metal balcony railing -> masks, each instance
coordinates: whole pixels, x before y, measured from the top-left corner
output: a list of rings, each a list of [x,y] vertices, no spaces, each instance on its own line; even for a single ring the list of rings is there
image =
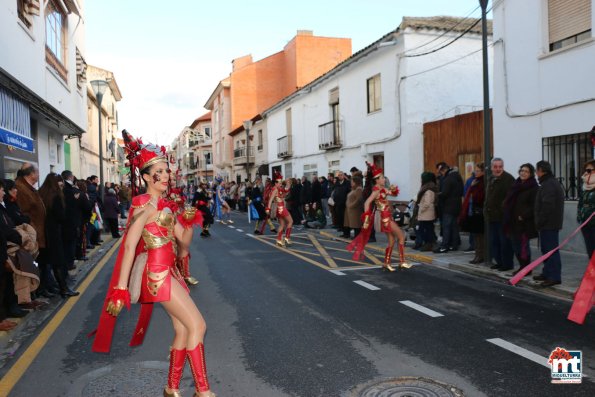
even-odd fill
[[[319,125],[319,149],[323,150],[327,150],[339,148],[342,146],[342,139],[343,121],[338,120],[335,120]]]
[[[235,149],[234,152],[233,164],[236,165],[246,164],[246,162],[250,163],[254,163],[254,146],[249,146],[248,149],[248,158],[246,158],[246,146]]]
[[[280,158],[284,158],[291,157],[292,155],[292,139],[291,135],[288,135],[277,139],[277,157]]]

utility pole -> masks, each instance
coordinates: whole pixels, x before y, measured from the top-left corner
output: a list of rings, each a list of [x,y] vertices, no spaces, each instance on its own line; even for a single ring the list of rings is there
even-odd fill
[[[487,198],[491,166],[491,133],[489,93],[488,57],[487,34],[487,7],[489,0],[479,0],[482,11],[482,50],[483,72],[483,127],[484,149],[484,163],[486,168],[484,177],[486,196]],[[491,264],[490,235],[489,224],[484,218],[484,259],[486,264]]]

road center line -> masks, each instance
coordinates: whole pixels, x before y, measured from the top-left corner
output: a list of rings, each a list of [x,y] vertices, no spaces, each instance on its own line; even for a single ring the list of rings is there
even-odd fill
[[[231,225],[228,225],[228,227],[234,229],[235,227]]]
[[[438,317],[445,316],[442,314],[437,312],[420,305],[408,300],[404,301],[399,301],[399,303],[421,312],[431,317]]]
[[[341,271],[337,270],[328,270],[332,273],[339,276],[342,276],[347,275]]]
[[[550,368],[547,358],[539,355],[528,350],[513,344],[507,341],[500,338],[494,338],[492,339],[487,339],[487,341],[500,347],[504,349],[528,359],[536,363],[546,367]]]
[[[236,229],[236,231],[240,232],[244,232],[243,231],[242,229]]]
[[[355,280],[353,282],[366,288],[370,290],[380,290],[380,288],[368,283],[361,280]]]

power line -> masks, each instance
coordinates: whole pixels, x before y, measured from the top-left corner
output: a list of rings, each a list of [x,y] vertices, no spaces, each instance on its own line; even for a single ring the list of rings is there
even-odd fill
[[[449,42],[435,49],[424,53],[410,55],[406,55],[403,57],[417,57],[427,55],[438,51],[452,44],[462,37],[474,28],[481,20],[482,19],[479,19],[475,22],[459,35]]]
[[[429,41],[418,46],[410,49],[403,52],[404,53],[410,52],[423,47],[441,38],[447,34],[451,32],[459,25],[465,21],[468,20],[471,15],[477,11],[480,7],[481,6],[477,6],[463,18],[459,20],[456,24],[451,27],[438,36]]]

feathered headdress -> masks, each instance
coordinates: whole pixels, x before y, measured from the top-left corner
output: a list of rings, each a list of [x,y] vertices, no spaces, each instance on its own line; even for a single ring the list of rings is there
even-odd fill
[[[372,178],[375,179],[383,175],[383,169],[372,164],[368,162],[366,162],[368,168],[368,172],[371,172],[372,174]]]
[[[126,154],[130,168],[131,174],[131,179],[132,195],[134,196],[138,195],[142,180],[141,176],[141,172],[152,165],[161,161],[167,162],[166,149],[164,146],[158,146],[151,144],[143,144],[140,138],[136,139],[124,129],[122,132]]]
[[[273,175],[273,180],[276,181],[283,180],[283,177],[280,171],[276,170],[274,170]]]

